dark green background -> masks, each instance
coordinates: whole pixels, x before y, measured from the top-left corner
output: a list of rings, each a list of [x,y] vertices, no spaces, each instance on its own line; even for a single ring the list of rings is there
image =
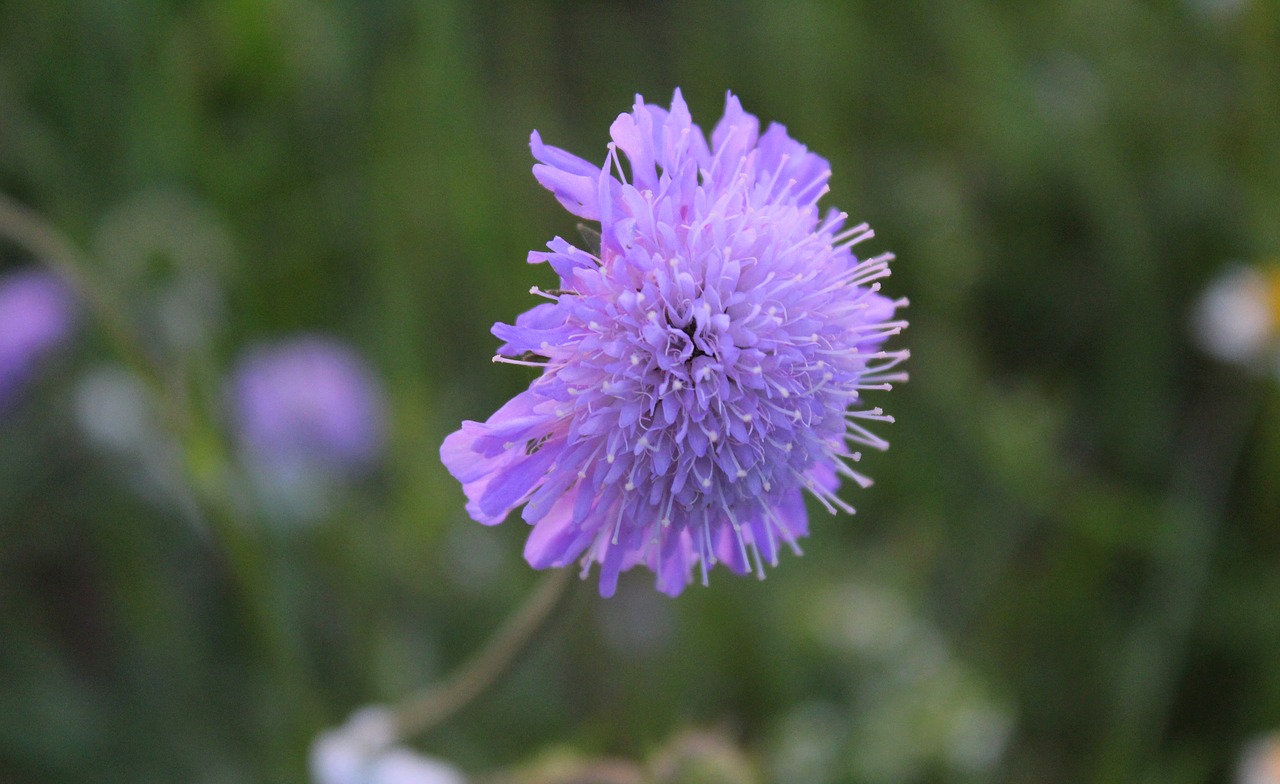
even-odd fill
[[[197,268],[217,282],[224,307],[201,344],[178,351],[157,347],[192,426],[150,461],[195,481],[227,461],[217,378],[251,342],[307,331],[334,333],[358,345],[387,383],[393,429],[383,472],[353,487],[327,520],[291,529],[247,513],[236,524],[260,566],[256,590],[237,576],[236,558],[203,516],[138,490],[141,468],[84,439],[71,413],[84,374],[119,357],[93,320],[0,425],[0,780],[20,782],[303,781],[306,740],[364,703],[394,701],[460,665],[536,579],[521,560],[522,523],[487,530],[465,518],[462,494],[438,463],[438,443],[463,418],[481,419],[530,380],[523,369],[491,365],[489,326],[535,304],[527,289],[552,280],[523,257],[576,224],[531,177],[527,134],[601,161],[610,121],[639,93],[662,104],[679,85],[704,129],[718,120],[725,90],[832,161],[832,203],[878,231],[872,249],[899,255],[888,291],[910,298],[911,383],[873,400],[897,416],[890,452],[863,460],[877,486],[852,494],[856,518],[816,515],[804,558],[788,558],[762,583],[721,573],[670,602],[637,573],[607,602],[582,584],[544,637],[496,689],[418,745],[475,773],[517,765],[553,745],[638,759],[685,726],[724,726],[769,780],[791,782],[1202,782],[1226,780],[1245,741],[1280,726],[1280,403],[1274,383],[1198,356],[1188,340],[1188,308],[1225,260],[1264,261],[1280,247],[1280,11],[1274,2],[711,2],[412,3],[405,0],[0,0],[0,189],[37,210],[90,254],[96,277],[149,335],[148,294]],[[272,659],[252,618],[256,601],[296,656]],[[109,263],[110,231],[139,239],[135,266]],[[1001,752],[996,759],[965,757],[964,727]],[[186,254],[198,231],[213,231],[226,249]],[[3,245],[0,265],[26,263],[20,248]],[[145,244],[149,222],[162,221],[164,241]]]

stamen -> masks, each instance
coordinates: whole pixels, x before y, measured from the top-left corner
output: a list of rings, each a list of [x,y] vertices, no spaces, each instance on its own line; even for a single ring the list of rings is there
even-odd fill
[[[540,362],[525,360],[515,359],[498,355],[494,355],[491,361],[494,363],[499,363],[515,365],[519,365],[538,368],[546,368],[547,361]]]

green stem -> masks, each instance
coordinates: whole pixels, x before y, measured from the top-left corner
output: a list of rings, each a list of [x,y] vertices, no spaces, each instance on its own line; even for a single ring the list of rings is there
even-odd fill
[[[493,684],[545,623],[563,596],[571,576],[571,569],[561,568],[549,573],[516,611],[512,613],[479,653],[446,681],[402,702],[396,709],[396,721],[399,738],[405,739],[425,733],[471,702]]]
[[[1174,693],[1183,670],[1197,614],[1210,581],[1227,494],[1261,404],[1263,390],[1256,384],[1246,400],[1231,400],[1218,415],[1194,420],[1184,453],[1186,458],[1172,476],[1173,491],[1166,503],[1167,524],[1159,547],[1160,561],[1155,564],[1145,587],[1141,613],[1120,656],[1118,691],[1110,718],[1097,781],[1135,781],[1143,765],[1152,759],[1167,726]],[[1208,422],[1207,432],[1197,431]]]
[[[100,281],[93,278],[88,261],[72,242],[33,211],[0,191],[0,234],[27,251],[38,261],[51,269],[74,289],[79,297],[95,315],[115,350],[128,365],[152,386],[163,392],[164,384],[156,363],[148,356],[139,337],[135,332],[117,298]]]
[[[161,421],[169,435],[182,445],[185,461],[183,468],[200,515],[215,535],[228,562],[228,568],[246,606],[251,624],[278,684],[285,692],[285,700],[291,719],[312,712],[298,645],[280,624],[279,598],[261,542],[254,537],[252,530],[240,524],[228,501],[226,463],[215,434],[210,433],[204,419],[189,409],[181,378],[173,378],[148,352],[119,297],[94,275],[88,259],[67,237],[28,208],[0,192],[0,237],[5,237],[63,278],[84,302],[103,329],[113,350],[146,384],[161,407]],[[279,733],[273,733],[272,746],[279,751],[282,765],[291,761],[295,750],[287,747]]]

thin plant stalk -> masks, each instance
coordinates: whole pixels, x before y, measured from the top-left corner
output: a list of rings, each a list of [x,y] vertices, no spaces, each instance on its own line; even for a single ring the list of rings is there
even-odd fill
[[[32,255],[36,261],[48,267],[73,288],[78,296],[89,308],[104,331],[113,349],[127,365],[154,387],[163,392],[162,376],[157,365],[147,353],[142,342],[118,300],[101,281],[94,279],[88,261],[75,245],[32,210],[0,191],[0,234]]]
[[[250,527],[243,525],[232,508],[227,485],[229,473],[220,449],[209,445],[218,443],[202,417],[188,408],[180,379],[173,378],[149,352],[117,295],[95,276],[87,256],[67,237],[32,210],[0,192],[0,234],[54,272],[71,286],[102,328],[114,353],[145,382],[161,409],[161,423],[182,448],[186,457],[183,467],[196,509],[219,543],[268,662],[291,708],[299,713],[311,710],[300,649],[282,626],[273,580],[261,542]],[[278,740],[275,744],[282,756],[292,754]]]
[[[571,569],[556,569],[545,576],[521,606],[512,613],[478,653],[466,664],[444,682],[406,700],[396,708],[396,725],[398,737],[405,739],[421,735],[439,724],[470,703],[492,685],[543,626],[564,595],[571,576]]]
[[[1185,458],[1172,475],[1172,491],[1165,504],[1166,526],[1158,551],[1162,560],[1154,565],[1146,583],[1140,621],[1136,623],[1121,654],[1117,692],[1099,766],[1098,781],[1132,780],[1151,759],[1168,725],[1174,691],[1184,668],[1195,620],[1212,575],[1230,484],[1237,472],[1250,433],[1261,409],[1265,388],[1255,383],[1220,409],[1193,420],[1186,436]]]

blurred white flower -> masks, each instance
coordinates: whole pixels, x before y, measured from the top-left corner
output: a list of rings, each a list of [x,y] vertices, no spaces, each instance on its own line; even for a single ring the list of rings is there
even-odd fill
[[[373,761],[369,769],[367,778],[362,780],[371,784],[464,784],[464,778],[458,770],[441,761],[423,756],[403,748],[392,748]]]
[[[1236,784],[1280,784],[1280,732],[1254,740],[1246,746],[1242,754]]]
[[[142,380],[124,367],[115,365],[104,365],[92,368],[84,373],[75,390],[75,413],[82,430],[88,438],[96,444],[114,451],[134,453],[142,453],[160,439],[159,426],[154,420],[155,403]]]
[[[1234,263],[1212,281],[1197,303],[1193,321],[1193,334],[1198,344],[1209,354],[1219,359],[1255,368],[1263,368],[1267,363],[1277,368],[1277,338],[1280,333],[1280,269],[1262,270],[1255,267]]]
[[[309,762],[313,784],[465,784],[465,778],[458,770],[447,763],[424,756],[405,748],[392,745],[396,739],[395,717],[391,709],[381,706],[369,706],[356,711],[341,727],[321,733],[312,744]]]
[[[952,651],[945,634],[917,609],[906,595],[885,584],[861,582],[830,587],[819,595],[811,620],[815,634],[833,648],[851,655],[850,686],[853,693],[845,723],[844,760],[855,779],[882,782],[916,781],[928,769],[943,769],[965,777],[989,774],[1001,761],[1016,723],[1014,712],[977,671]]]
[[[222,284],[235,256],[232,235],[218,214],[204,201],[182,188],[154,187],[141,192],[116,206],[103,217],[92,240],[93,253],[130,303],[134,318],[141,324],[147,340],[178,358],[185,358],[211,341],[226,318]]]
[[[89,367],[75,383],[73,400],[75,420],[87,442],[104,452],[111,469],[130,487],[147,501],[163,508],[177,510],[193,521],[203,519],[195,507],[182,467],[184,459],[181,446],[166,432],[160,417],[161,404],[143,380],[132,371],[120,365],[102,364]]]

